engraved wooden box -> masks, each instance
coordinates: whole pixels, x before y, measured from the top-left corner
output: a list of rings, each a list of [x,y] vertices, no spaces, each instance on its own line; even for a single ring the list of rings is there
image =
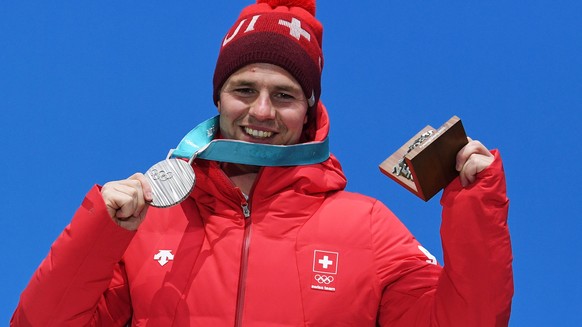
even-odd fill
[[[437,130],[430,126],[426,126],[399,149],[379,165],[380,171],[395,181],[423,200],[428,201],[436,194],[459,175],[455,168],[456,156],[460,149],[468,143],[467,137],[461,121],[457,116],[453,116]]]

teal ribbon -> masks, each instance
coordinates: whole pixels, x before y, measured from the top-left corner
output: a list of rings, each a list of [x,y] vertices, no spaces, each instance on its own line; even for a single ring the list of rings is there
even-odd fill
[[[327,137],[321,142],[312,142],[289,145],[278,145],[260,144],[236,140],[220,139],[215,139],[219,124],[219,116],[215,116],[199,124],[187,134],[170,154],[169,158],[181,158],[190,160],[194,158],[259,166],[288,166],[305,165],[323,162],[329,158],[329,141]]]

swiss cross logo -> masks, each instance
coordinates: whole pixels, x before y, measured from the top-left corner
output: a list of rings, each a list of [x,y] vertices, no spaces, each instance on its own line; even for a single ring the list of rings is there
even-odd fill
[[[332,292],[336,291],[338,267],[339,253],[337,252],[318,250],[314,250],[313,261],[313,278],[310,287],[312,290]]]
[[[313,272],[328,274],[333,274],[333,275],[337,274],[338,266],[338,262],[339,256],[338,252],[334,252],[318,250],[314,250],[313,267]]]
[[[293,17],[291,21],[286,21],[282,19],[279,20],[279,25],[285,26],[289,28],[290,30],[290,35],[294,37],[298,40],[300,40],[302,36],[303,37],[310,41],[311,37],[309,33],[301,27],[301,21]]]

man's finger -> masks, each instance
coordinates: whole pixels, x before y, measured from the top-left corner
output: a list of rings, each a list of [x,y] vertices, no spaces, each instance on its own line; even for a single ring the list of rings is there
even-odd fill
[[[128,178],[131,179],[136,180],[140,182],[144,200],[149,203],[153,200],[153,193],[152,188],[147,179],[142,173],[137,173]]]
[[[479,154],[493,157],[489,151],[481,142],[468,138],[470,141],[457,153],[456,162],[456,170],[460,172],[471,155],[475,154]]]

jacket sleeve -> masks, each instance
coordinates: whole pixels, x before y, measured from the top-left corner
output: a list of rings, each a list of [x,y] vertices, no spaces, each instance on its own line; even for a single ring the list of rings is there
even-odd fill
[[[20,301],[12,317],[10,326],[122,326],[129,320],[131,313],[129,294],[126,277],[121,259],[134,234],[117,226],[109,216],[97,185],[87,195],[71,222],[53,244],[49,253],[34,274],[21,296]]]
[[[441,201],[443,208],[443,216],[441,230],[444,258],[443,268],[434,265],[405,270],[387,282],[382,295],[382,301],[378,318],[380,326],[508,326],[513,290],[512,255],[507,219],[509,202],[506,195],[505,179],[501,160],[497,151],[492,151],[495,157],[493,164],[477,175],[477,180],[467,188],[462,187],[458,178],[445,189]]]

